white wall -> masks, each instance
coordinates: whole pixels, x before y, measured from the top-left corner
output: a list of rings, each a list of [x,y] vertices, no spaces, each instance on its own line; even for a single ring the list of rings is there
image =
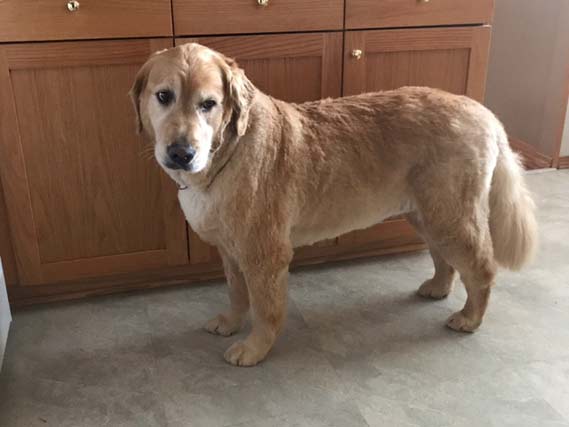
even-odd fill
[[[559,131],[565,118],[566,93],[564,89],[569,75],[569,0],[496,0],[496,6],[487,82],[486,105],[495,112],[504,123],[509,134],[536,147],[540,152],[553,157],[558,145]]]
[[[8,332],[11,320],[11,316],[6,290],[6,286],[2,267],[1,258],[0,260],[0,370],[1,368],[6,344],[8,336]]]

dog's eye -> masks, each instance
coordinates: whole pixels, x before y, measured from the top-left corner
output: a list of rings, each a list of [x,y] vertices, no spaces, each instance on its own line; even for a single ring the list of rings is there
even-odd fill
[[[217,104],[215,100],[211,99],[205,101],[200,104],[200,109],[204,112],[208,112],[212,110]]]
[[[167,106],[168,105],[172,102],[174,98],[174,94],[172,91],[166,90],[161,90],[163,91],[159,91],[156,93],[156,97],[158,101],[161,105]]]

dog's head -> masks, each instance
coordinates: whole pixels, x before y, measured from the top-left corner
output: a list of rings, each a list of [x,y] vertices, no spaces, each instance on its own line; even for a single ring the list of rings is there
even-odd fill
[[[249,112],[255,89],[236,62],[215,51],[194,43],[190,43],[153,54],[138,72],[130,93],[136,113],[138,131],[146,134],[155,144],[154,153],[159,164],[169,172],[177,171],[194,174],[207,169],[214,151],[229,138],[237,138],[245,134],[248,124]]]

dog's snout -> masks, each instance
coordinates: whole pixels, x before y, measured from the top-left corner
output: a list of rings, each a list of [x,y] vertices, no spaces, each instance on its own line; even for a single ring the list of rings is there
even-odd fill
[[[174,168],[179,168],[186,169],[193,159],[195,157],[196,151],[193,147],[186,142],[178,140],[167,147],[167,154],[172,164],[167,166]]]

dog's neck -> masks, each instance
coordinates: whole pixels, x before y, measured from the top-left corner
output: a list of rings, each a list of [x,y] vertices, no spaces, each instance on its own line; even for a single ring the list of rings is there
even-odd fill
[[[208,190],[213,185],[215,181],[229,163],[238,147],[240,138],[233,135],[225,135],[224,142],[220,142],[221,145],[216,149],[212,156],[211,164],[205,174],[203,184],[205,189]]]

